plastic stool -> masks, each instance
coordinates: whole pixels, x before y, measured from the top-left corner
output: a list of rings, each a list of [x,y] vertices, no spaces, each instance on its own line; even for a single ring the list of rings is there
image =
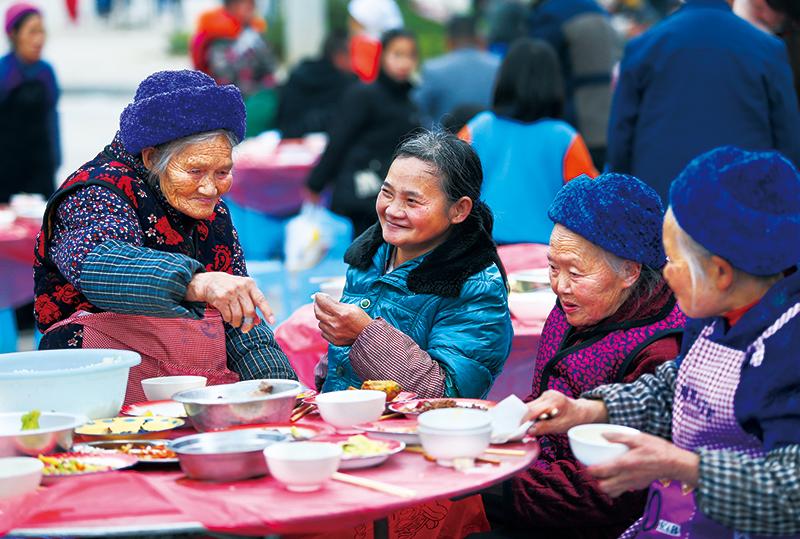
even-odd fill
[[[13,308],[9,308],[0,310],[0,353],[9,353],[17,351],[17,342],[18,338],[15,312]]]

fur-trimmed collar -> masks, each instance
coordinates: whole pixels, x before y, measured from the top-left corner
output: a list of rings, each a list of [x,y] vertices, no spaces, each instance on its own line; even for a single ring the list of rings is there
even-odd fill
[[[505,277],[494,242],[473,219],[469,219],[464,223],[459,225],[445,242],[426,255],[420,264],[409,272],[407,283],[410,292],[437,295],[443,297],[458,297],[464,284],[469,277],[496,263]],[[376,252],[384,242],[380,225],[376,223],[355,240],[345,254],[344,260],[348,264],[363,270],[368,269]]]

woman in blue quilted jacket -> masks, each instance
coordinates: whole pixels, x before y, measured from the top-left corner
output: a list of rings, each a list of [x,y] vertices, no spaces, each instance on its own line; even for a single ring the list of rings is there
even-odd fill
[[[480,198],[483,175],[480,160],[470,145],[449,134],[424,132],[400,144],[375,203],[379,221],[355,240],[344,257],[349,266],[346,286],[340,303],[320,293],[315,298],[315,313],[324,337],[330,342],[326,372],[323,364],[318,373],[324,377],[323,391],[341,390],[369,379],[394,379],[405,389],[426,397],[484,397],[501,371],[510,349],[512,337],[505,273],[492,238],[493,214]]]

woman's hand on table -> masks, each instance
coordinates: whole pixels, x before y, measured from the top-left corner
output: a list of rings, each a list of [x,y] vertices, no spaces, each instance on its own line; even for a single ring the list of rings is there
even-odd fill
[[[239,327],[245,334],[261,321],[255,309],[259,309],[270,324],[274,323],[275,319],[267,300],[251,278],[231,275],[223,272],[205,272],[195,274],[187,288],[185,300],[195,302],[204,302],[219,311],[224,321],[234,327]]]
[[[333,345],[340,346],[351,346],[359,335],[373,320],[364,310],[355,305],[338,302],[326,294],[317,293],[314,298],[314,312],[319,323],[318,325],[324,338]]]
[[[607,421],[608,416],[605,404],[601,401],[585,399],[573,399],[557,391],[548,390],[535,400],[527,404],[528,410],[522,421],[523,423],[530,420],[536,421],[529,431],[534,436],[538,435],[563,433],[573,426],[588,423],[601,423]]]
[[[616,497],[628,491],[646,488],[654,481],[660,479],[681,481],[683,485],[694,488],[698,482],[700,455],[680,448],[662,438],[643,433],[632,435],[613,433],[604,434],[607,440],[628,445],[630,450],[620,457],[610,462],[589,467],[588,471],[599,480],[599,487],[612,497]]]

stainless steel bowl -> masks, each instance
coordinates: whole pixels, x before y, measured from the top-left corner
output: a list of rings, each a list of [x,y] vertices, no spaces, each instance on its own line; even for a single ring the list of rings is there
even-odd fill
[[[180,438],[172,441],[169,446],[178,456],[182,471],[190,478],[211,481],[233,481],[266,475],[268,471],[263,451],[266,447],[275,443],[292,440],[289,435],[272,432],[249,430],[233,430],[235,431],[203,433]]]
[[[47,455],[67,451],[73,447],[73,430],[89,420],[84,416],[74,414],[42,412],[39,419],[40,428],[35,430],[21,431],[21,418],[24,412],[10,412],[8,413],[0,413],[0,457]]]
[[[234,426],[261,423],[284,422],[289,420],[292,410],[296,403],[296,397],[302,390],[302,385],[298,381],[278,379],[253,380],[184,391],[173,395],[172,399],[183,404],[187,414],[196,429],[201,432],[222,429]],[[262,383],[267,383],[273,386],[273,391],[266,395],[257,390]]]

